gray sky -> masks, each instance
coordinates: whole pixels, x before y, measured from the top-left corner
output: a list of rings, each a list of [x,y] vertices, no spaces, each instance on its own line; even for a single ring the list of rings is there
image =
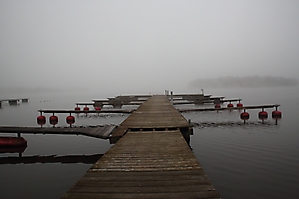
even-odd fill
[[[66,0],[31,1],[27,0],[0,0],[0,87],[51,87],[55,88],[84,87],[91,89],[109,89],[131,93],[143,91],[146,93],[186,87],[190,81],[199,78],[216,78],[222,76],[249,76],[253,75],[270,76],[297,77],[299,70],[299,0],[233,0],[222,0],[216,1],[207,0],[183,1],[169,0],[146,1],[138,0],[134,1]]]

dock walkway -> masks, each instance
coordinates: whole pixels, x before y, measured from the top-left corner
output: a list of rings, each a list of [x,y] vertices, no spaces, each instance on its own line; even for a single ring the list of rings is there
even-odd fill
[[[73,128],[65,127],[54,127],[56,128],[50,127],[43,128],[39,127],[24,127],[4,126],[0,126],[0,134],[5,133],[29,134],[44,134],[65,135],[80,135],[92,137],[96,138],[107,139],[110,137],[111,132],[112,132],[118,127],[115,125],[101,125],[99,126],[79,127],[71,127]]]
[[[209,181],[204,171],[191,150],[187,143],[184,135],[189,127],[188,121],[173,107],[165,96],[154,96],[145,102],[120,125],[121,132],[125,132],[111,149],[91,167],[88,171],[63,197],[63,199],[88,198],[168,198],[221,198],[214,187]]]

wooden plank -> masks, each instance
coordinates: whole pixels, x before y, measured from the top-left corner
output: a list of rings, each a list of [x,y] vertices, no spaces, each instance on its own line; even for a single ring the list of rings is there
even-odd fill
[[[164,127],[162,128],[175,127],[173,126],[180,127],[188,127],[189,125],[185,118],[172,106],[167,98],[163,96],[154,97],[145,102],[120,125],[122,126],[126,126],[129,128],[148,128],[150,127],[157,128]]]
[[[102,135],[103,138],[108,138],[112,132],[116,129],[116,126],[112,125],[114,126],[109,126],[109,128],[105,131],[107,132],[103,132]]]
[[[120,127],[116,127],[118,128],[113,132],[111,137],[121,137],[122,136],[127,132],[128,128],[124,126],[118,126]]]
[[[90,130],[86,131],[86,135],[89,135],[94,137],[98,137],[98,133],[97,132],[102,129],[106,127],[98,127],[96,128],[90,128],[88,129]]]
[[[100,163],[95,163],[91,169],[93,171],[122,171],[120,170],[129,171],[146,171],[150,170],[154,171],[165,170],[184,170],[200,168],[199,164],[194,155],[190,152],[190,148],[186,143],[182,135],[179,131],[164,131],[162,132],[156,131],[154,132],[128,132],[124,138],[119,140],[116,146],[113,147],[101,158]]]

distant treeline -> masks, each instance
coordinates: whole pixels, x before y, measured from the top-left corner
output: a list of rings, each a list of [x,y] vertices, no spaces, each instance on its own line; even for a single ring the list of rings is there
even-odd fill
[[[201,79],[197,79],[190,82],[189,85],[190,86],[194,88],[250,88],[269,87],[290,87],[297,86],[299,81],[295,78],[276,77],[270,76],[252,76],[238,77],[228,76],[226,77],[213,78]]]

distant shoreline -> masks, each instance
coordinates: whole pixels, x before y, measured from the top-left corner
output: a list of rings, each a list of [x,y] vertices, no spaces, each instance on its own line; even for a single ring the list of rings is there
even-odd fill
[[[226,76],[224,77],[215,78],[197,79],[193,80],[189,82],[188,86],[189,86],[193,88],[228,88],[226,87],[235,88],[255,88],[276,87],[293,87],[298,86],[298,80],[295,78],[276,77],[272,76],[248,76],[240,77]]]

